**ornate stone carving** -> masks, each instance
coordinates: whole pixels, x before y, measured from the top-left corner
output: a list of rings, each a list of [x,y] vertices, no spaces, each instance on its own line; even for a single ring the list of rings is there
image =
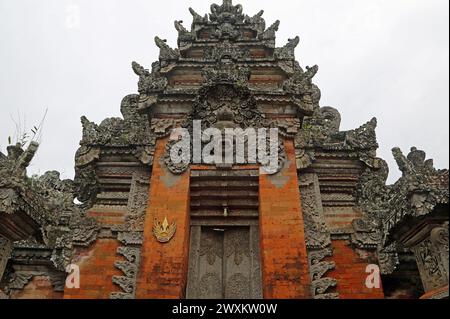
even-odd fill
[[[104,120],[100,125],[90,122],[85,118],[82,119],[83,125],[83,137],[76,155],[75,182],[76,191],[78,200],[82,202],[84,208],[91,207],[96,199],[101,185],[100,184],[97,175],[100,170],[105,171],[105,168],[98,168],[96,164],[100,157],[110,154],[114,154],[114,156],[130,154],[143,164],[149,166],[153,165],[153,158],[156,141],[156,135],[152,130],[147,117],[138,112],[138,106],[145,93],[139,95],[133,95],[126,96],[121,103],[121,111],[123,115],[123,119],[117,118]],[[136,70],[140,73],[139,68],[135,65]]]
[[[243,7],[240,5],[233,6],[231,0],[224,0],[222,5],[220,6],[216,4],[211,4],[211,13],[209,17],[211,21],[220,23],[227,22],[243,22],[244,18],[243,11]]]
[[[202,73],[205,80],[206,85],[203,87],[203,91],[214,85],[221,84],[228,84],[233,85],[242,86],[246,85],[249,79],[250,75],[250,70],[246,67],[238,66],[232,63],[226,63],[220,62],[217,66],[213,67],[208,67],[204,69]],[[202,89],[200,89],[199,94],[202,94]]]
[[[435,251],[437,251],[440,256],[442,265],[443,265],[448,281],[449,273],[449,225],[447,221],[442,227],[437,227],[432,230],[430,236],[431,243],[433,244]]]
[[[173,49],[169,47],[166,43],[166,40],[163,40],[158,37],[155,37],[155,42],[156,44],[160,49],[159,59],[161,64],[161,68],[167,66],[170,62],[179,60],[180,54],[178,50],[179,49]]]
[[[19,229],[22,233],[6,232],[14,242],[12,257],[27,260],[31,263],[38,258],[52,270],[49,274],[56,278],[57,270],[64,272],[65,268],[71,261],[74,245],[87,246],[95,241],[99,228],[96,222],[92,219],[87,217],[82,207],[74,204],[74,199],[77,195],[76,183],[70,180],[61,180],[59,172],[53,171],[47,172],[41,176],[34,176],[30,178],[26,176],[26,168],[32,159],[38,147],[37,143],[32,143],[26,152],[19,146],[9,147],[9,156],[1,156],[0,171],[0,188],[2,195],[5,191],[9,195],[6,199],[10,214],[20,216],[13,219],[11,224],[20,223],[9,229]],[[21,250],[20,257],[16,252],[16,248]],[[20,225],[23,219],[26,224]],[[2,196],[3,204],[6,196]],[[60,281],[55,279],[55,285]],[[21,278],[25,276],[19,276],[17,280]]]
[[[352,225],[355,232],[351,235],[351,242],[359,248],[372,249],[376,249],[382,241],[382,234],[380,230],[380,224],[378,220],[374,218],[367,217],[353,220]]]
[[[118,241],[125,245],[141,245],[143,242],[143,233],[141,232],[119,232],[118,235]]]
[[[11,242],[7,239],[1,236],[0,237],[0,282],[1,280],[7,263],[10,257],[12,251]]]
[[[139,76],[138,91],[141,95],[141,100],[143,100],[145,96],[151,95],[155,93],[163,92],[167,86],[168,82],[166,78],[160,74],[160,69],[158,61],[152,65],[152,72],[151,72],[140,65],[136,62],[132,62],[132,67],[135,74]]]
[[[64,274],[61,270],[72,260],[75,246],[87,247],[99,237],[116,238],[121,244],[115,266],[124,274],[112,279],[121,289],[110,298],[132,298],[135,294],[136,276],[143,237],[145,213],[147,208],[150,173],[157,139],[168,137],[173,128],[182,127],[191,130],[192,119],[201,119],[205,128],[214,127],[222,129],[228,124],[236,128],[279,128],[282,137],[295,140],[296,161],[298,169],[312,284],[312,295],[316,298],[338,298],[332,289],[337,280],[325,276],[335,265],[326,257],[331,257],[330,234],[325,223],[323,208],[351,208],[362,215],[345,228],[333,230],[336,237],[349,239],[358,252],[374,256],[376,250],[382,274],[394,274],[405,235],[420,221],[432,220],[427,229],[409,241],[415,252],[420,270],[427,289],[448,283],[448,225],[439,226],[448,216],[448,171],[437,171],[423,151],[413,148],[407,157],[398,149],[392,150],[403,176],[395,185],[385,185],[388,172],[386,163],[376,157],[377,144],[375,130],[377,122],[373,119],[355,130],[340,132],[340,113],[331,107],[319,107],[321,92],[312,80],[318,70],[316,66],[303,70],[295,60],[295,50],[300,40],[296,37],[280,48],[275,48],[275,35],[279,27],[279,20],[267,28],[262,11],[252,16],[244,15],[242,6],[232,4],[231,0],[224,0],[222,5],[212,4],[210,15],[201,16],[190,8],[193,19],[191,30],[187,30],[180,21],[174,21],[178,34],[178,48],[172,48],[157,36],[154,41],[159,48],[159,60],[148,70],[135,62],[131,66],[139,78],[138,94],[125,97],[121,105],[122,118],[110,118],[97,125],[82,117],[83,136],[75,158],[76,176],[74,181],[61,181],[58,172],[50,172],[40,177],[28,178],[25,171],[37,149],[37,144],[32,142],[26,150],[19,145],[9,146],[7,155],[0,153],[0,217],[8,220],[0,226],[0,277],[11,254],[3,282],[15,289],[21,289],[36,275],[49,276],[56,289],[62,290]],[[200,242],[201,227],[193,226],[192,269],[201,262],[206,268],[195,274],[191,283],[196,297],[246,296],[260,290],[261,282],[257,236],[242,239],[217,232],[214,244],[206,240]],[[84,212],[95,204],[95,208],[126,213],[125,224],[102,228]],[[180,174],[188,170],[189,164],[174,165],[168,156],[169,148],[177,141],[170,141],[166,146],[165,162],[170,172]],[[21,265],[45,265],[48,270],[37,273],[13,271],[15,262]],[[345,167],[329,168],[341,160],[349,163],[343,174],[334,172]],[[279,143],[279,169],[286,159],[283,143]],[[170,235],[169,225],[158,225],[163,235]],[[233,268],[233,273],[222,274],[224,264]],[[235,212],[224,208],[224,216],[233,217]],[[249,273],[242,270],[247,264],[251,263]],[[422,235],[431,230],[430,236],[424,240]],[[73,204],[74,197],[83,203],[78,205]],[[354,194],[347,190],[354,190],[358,176],[359,181]],[[203,85],[199,73],[203,69]],[[221,289],[224,281],[228,289]],[[330,177],[336,180],[327,184]]]
[[[223,128],[223,126],[229,128],[238,127],[243,129],[250,128],[256,129],[270,126],[262,113],[258,110],[256,101],[247,86],[240,82],[249,77],[247,73],[233,64],[219,64],[219,67],[212,69],[205,69],[206,84],[200,89],[197,97],[194,103],[193,110],[185,119],[181,125],[191,133],[193,133],[193,120],[202,120],[202,129],[214,127]],[[169,171],[175,174],[182,174],[187,170],[190,164],[190,158],[178,163],[173,163],[170,153],[172,146],[179,141],[172,140],[167,143],[164,161]],[[283,167],[285,160],[284,145],[281,139],[278,144],[279,150],[279,160],[277,173]],[[189,153],[193,152],[184,152],[183,154]],[[190,146],[192,148],[192,142]]]
[[[360,206],[364,208],[366,215],[363,219],[355,220],[353,225],[356,232],[352,235],[352,242],[359,247],[377,248],[380,267],[383,274],[391,274],[400,262],[397,253],[398,245],[405,245],[414,251],[424,287],[428,290],[448,284],[448,265],[448,261],[441,262],[441,258],[449,260],[445,252],[442,257],[439,252],[445,245],[433,245],[430,239],[421,239],[417,237],[420,232],[423,216],[432,215],[436,218],[449,218],[439,213],[438,206],[448,204],[448,170],[439,171],[434,168],[432,160],[426,160],[426,153],[413,147],[407,157],[397,148],[393,148],[393,154],[402,173],[402,177],[393,185],[385,185],[388,174],[387,164],[383,160],[377,159],[371,162],[372,166],[367,166],[365,171],[362,175],[356,194]],[[406,232],[410,233],[405,237]]]
[[[136,277],[139,265],[140,259],[140,248],[132,247],[119,247],[116,254],[122,255],[126,259],[123,261],[119,261],[115,262],[115,266],[125,274],[122,276],[113,276],[112,281],[119,286],[123,290],[120,292],[114,292],[110,294],[110,299],[132,299],[135,297],[136,281]]]
[[[300,41],[300,39],[297,35],[297,37],[288,40],[288,42],[285,46],[281,48],[277,48],[275,51],[275,56],[280,60],[294,60],[295,58],[295,49],[298,45]]]
[[[179,141],[175,140],[171,140],[166,144],[165,148],[165,152],[163,160],[168,170],[172,173],[176,175],[180,175],[184,173],[189,169],[190,163],[190,157],[189,159],[185,159],[179,163],[176,163],[172,161],[171,152],[172,147]],[[189,151],[191,155],[192,147],[192,142],[189,146],[190,150]],[[186,154],[186,152],[183,153]]]
[[[359,159],[370,167],[375,166],[378,161],[375,157],[375,152],[378,147],[375,130],[377,123],[375,118],[355,130],[339,132],[340,120],[340,114],[336,109],[329,107],[316,108],[313,115],[304,119],[302,128],[295,137],[296,155],[298,169],[305,169],[315,161],[315,153],[322,150],[328,152],[347,152],[351,157]]]
[[[178,32],[178,45],[179,47],[183,47],[187,45],[194,40],[195,37],[193,33],[189,31],[182,25],[183,21],[179,21],[177,19],[174,23],[175,27]]]
[[[77,194],[77,198],[80,202],[84,203],[86,207],[91,207],[98,193],[99,189],[99,185],[95,170],[91,164],[87,166],[77,167],[75,168],[76,173],[74,181],[74,186],[75,184]]]
[[[284,90],[289,93],[297,95],[303,95],[312,93],[312,79],[318,71],[318,66],[316,65],[312,67],[307,67],[305,72],[297,65],[297,68],[293,76],[286,80],[283,86]]]
[[[280,23],[280,22],[278,19],[277,21],[273,23],[270,27],[259,35],[259,39],[267,41],[268,40],[275,40],[276,33],[278,30]]]
[[[383,219],[383,232],[387,241],[394,239],[400,235],[395,231],[412,218],[417,218],[431,214],[438,205],[448,205],[449,196],[448,179],[448,170],[436,170],[433,166],[433,160],[425,160],[426,156],[425,152],[418,150],[414,146],[406,158],[398,148],[393,148],[394,157],[402,173],[402,177],[390,189],[387,198],[385,210],[389,210],[389,215]]]
[[[31,281],[33,277],[38,276],[44,274],[40,272],[12,272],[7,276],[6,281],[6,285],[2,288],[6,294],[9,294],[11,290],[21,290]]]
[[[39,276],[43,276],[48,278],[52,284],[54,290],[60,292],[64,291],[65,281],[66,272],[50,271],[14,271],[13,269],[9,269],[10,271],[5,274],[5,278],[1,283],[1,288],[5,294],[7,299],[12,290],[21,290],[25,288],[31,281],[34,277]]]
[[[181,120],[173,119],[161,119],[153,118],[151,121],[151,129],[157,138],[161,138],[168,137],[171,133],[172,130],[180,126],[180,125],[182,121]]]
[[[378,255],[378,261],[380,268],[381,274],[385,275],[392,274],[400,263],[399,260],[396,244],[392,244],[386,247],[378,246],[377,257]]]
[[[335,279],[327,277],[323,277],[328,271],[335,268],[335,263],[333,262],[323,261],[324,258],[329,257],[333,255],[331,248],[323,248],[325,249],[313,250],[309,251],[308,256],[310,270],[311,282],[311,294],[314,299],[338,299],[340,294],[331,292],[326,292],[331,288],[337,286],[337,281]]]
[[[447,260],[442,260],[442,257],[439,251],[441,247],[433,247],[433,242],[429,239],[424,240],[411,249],[414,251],[424,287],[426,291],[428,291],[448,285],[448,276],[446,268],[445,270],[444,262],[448,262],[448,252],[447,255]],[[435,249],[438,248],[439,250]]]
[[[310,249],[319,249],[324,248],[331,244],[330,234],[327,228],[325,221],[321,199],[318,177],[314,174],[301,174],[299,177],[300,190],[303,216],[305,224],[305,235],[307,243],[307,247]]]
[[[190,43],[194,43],[199,40],[218,41],[247,41],[250,39],[258,39],[264,45],[270,48],[275,48],[275,31],[277,31],[279,25],[279,21],[276,22],[266,30],[266,23],[262,16],[265,11],[262,10],[253,16],[244,15],[242,6],[238,5],[234,6],[230,0],[225,0],[222,5],[213,4],[211,7],[211,14],[202,17],[192,9],[189,9],[193,17],[193,20],[191,33],[194,37],[188,41],[182,41],[186,38],[184,30],[180,32],[181,27],[177,26],[177,30],[179,30],[179,42],[181,47],[188,47]],[[282,57],[284,51],[280,49]]]
[[[208,21],[208,16],[206,15],[203,17],[201,16],[197,13],[191,8],[189,8],[189,11],[193,17],[193,24],[197,24],[196,23],[200,24],[207,23]]]
[[[279,129],[279,134],[284,137],[293,138],[294,138],[301,128],[301,121],[297,118],[287,118],[283,119],[276,119],[271,121],[270,123],[271,127],[274,127]]]
[[[262,17],[264,13],[264,10],[260,10],[257,14],[251,17],[247,15],[245,16],[244,23],[247,24],[251,25],[258,33],[260,33],[264,32],[266,25],[265,21]]]
[[[125,257],[126,261],[120,260],[115,263],[115,266],[123,272],[125,276],[114,276],[112,280],[116,284],[123,290],[119,292],[114,292],[110,294],[110,299],[130,299],[135,297],[136,281],[137,271],[140,264],[140,253],[143,240],[144,221],[148,203],[148,195],[149,191],[150,177],[148,172],[134,172],[129,197],[128,199],[127,214],[124,225],[115,228],[114,231],[118,231],[117,239],[124,245],[119,247],[117,251],[118,255]]]
[[[213,46],[209,46],[204,49],[204,59],[209,60],[213,60],[217,62],[222,62],[220,61],[227,60],[238,61],[248,59],[250,58],[250,50],[247,48],[234,46],[229,43],[222,43]]]

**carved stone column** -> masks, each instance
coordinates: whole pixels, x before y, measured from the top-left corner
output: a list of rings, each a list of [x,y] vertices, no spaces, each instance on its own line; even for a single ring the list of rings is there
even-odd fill
[[[0,281],[2,279],[7,262],[9,260],[11,253],[12,248],[11,241],[1,236],[0,237]]]
[[[337,280],[326,276],[327,273],[335,268],[335,262],[331,261],[325,261],[324,258],[333,256],[330,233],[327,227],[323,210],[318,177],[317,174],[307,173],[299,174],[299,182],[302,206],[302,211],[305,222],[305,237],[307,245],[308,256],[311,281],[311,294],[313,299],[339,299],[339,294],[335,292],[330,292],[330,289],[337,286]]]
[[[414,227],[409,233],[409,236],[404,236],[402,241],[404,245],[408,247],[414,252],[424,289],[426,293],[424,298],[443,298],[448,297],[449,273],[449,236],[448,221],[440,225],[436,223],[423,222],[418,227]]]

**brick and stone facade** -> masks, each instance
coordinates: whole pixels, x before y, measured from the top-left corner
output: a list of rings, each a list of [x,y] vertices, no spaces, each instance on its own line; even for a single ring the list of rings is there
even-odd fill
[[[138,93],[126,96],[121,103],[122,118],[108,118],[98,125],[82,117],[83,136],[75,158],[76,175],[74,180],[61,181],[57,172],[49,172],[38,178],[27,178],[26,169],[39,146],[34,142],[25,150],[19,145],[9,147],[7,155],[0,153],[0,295],[6,298],[124,299],[129,298],[265,298],[312,299],[448,298],[448,171],[435,169],[423,152],[413,148],[407,157],[398,148],[392,151],[404,176],[394,185],[386,185],[387,163],[377,157],[376,118],[354,130],[340,131],[340,113],[334,108],[320,106],[320,89],[312,81],[319,67],[301,67],[294,57],[299,38],[295,37],[282,47],[275,47],[275,37],[280,21],[267,26],[261,12],[253,16],[244,15],[242,6],[224,0],[222,5],[211,5],[211,14],[203,16],[190,9],[193,19],[190,31],[177,20],[178,48],[174,49],[157,36],[154,41],[160,49],[159,59],[148,69],[133,61],[132,68],[139,78]],[[275,174],[262,174],[257,164],[211,165],[203,163],[174,163],[170,156],[173,129],[182,128],[193,134],[193,120],[202,121],[202,128],[277,128],[279,132],[279,166]],[[79,267],[80,288],[66,287],[68,265]],[[370,274],[381,280],[377,287],[368,287],[367,279]],[[379,275],[366,271],[374,266],[380,269]]]

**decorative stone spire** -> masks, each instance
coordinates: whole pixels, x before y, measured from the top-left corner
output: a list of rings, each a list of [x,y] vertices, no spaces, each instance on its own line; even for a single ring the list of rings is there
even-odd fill
[[[236,22],[240,23],[244,20],[243,9],[242,5],[233,6],[232,0],[223,0],[223,4],[220,6],[216,4],[211,4],[211,13],[209,17],[212,22],[217,22],[221,23],[226,22]]]

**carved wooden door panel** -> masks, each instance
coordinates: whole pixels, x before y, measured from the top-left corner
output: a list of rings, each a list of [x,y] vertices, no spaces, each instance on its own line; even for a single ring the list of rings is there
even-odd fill
[[[219,229],[211,227],[193,226],[191,230],[191,242],[187,294],[187,298],[196,299],[257,299],[262,297],[260,257],[257,226],[239,227],[223,227]]]

